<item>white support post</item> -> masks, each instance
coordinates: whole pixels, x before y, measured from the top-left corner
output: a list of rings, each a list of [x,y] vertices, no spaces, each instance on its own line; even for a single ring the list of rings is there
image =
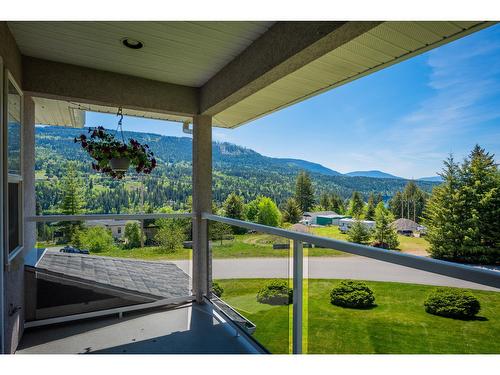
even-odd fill
[[[292,350],[293,354],[302,354],[303,306],[303,246],[302,241],[297,240],[293,240],[293,316],[292,339]]]
[[[199,115],[193,117],[193,136],[192,151],[193,155],[192,168],[192,210],[194,215],[193,222],[193,292],[198,303],[204,303],[203,297],[208,295],[211,285],[211,257],[208,236],[208,220],[202,218],[202,212],[211,212],[212,200],[212,120],[211,116]]]

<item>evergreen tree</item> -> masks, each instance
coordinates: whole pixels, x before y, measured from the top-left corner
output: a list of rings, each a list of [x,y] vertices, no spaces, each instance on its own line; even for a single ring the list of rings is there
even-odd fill
[[[331,210],[331,202],[330,197],[326,192],[321,194],[320,201],[321,210],[322,210],[326,211]]]
[[[383,202],[379,202],[376,207],[375,212],[375,222],[376,220],[374,235],[374,239],[380,243],[384,248],[386,244],[388,249],[397,249],[399,245],[399,242],[396,230],[391,225],[394,219],[393,215],[384,206]]]
[[[339,214],[343,214],[345,213],[345,209],[343,201],[339,194],[334,192],[330,194],[330,209],[335,212]]]
[[[424,223],[427,227],[427,238],[431,245],[430,250],[432,256],[436,258],[473,263],[496,264],[500,261],[500,236],[498,219],[500,214],[500,181],[498,168],[494,161],[494,157],[477,145],[461,166],[455,162],[451,156],[445,161],[445,168],[440,175],[444,178],[444,183],[434,189],[426,207]]]
[[[68,162],[67,167],[66,174],[62,181],[62,195],[61,210],[63,214],[68,215],[75,215],[81,212],[84,205],[83,196],[83,181],[79,177],[77,172],[75,162]]]
[[[82,212],[84,206],[83,191],[82,187],[83,183],[78,175],[75,162],[68,162],[66,169],[66,176],[62,179],[61,190],[62,199],[60,208],[64,215],[75,215]],[[62,222],[61,226],[63,234],[63,241],[66,243],[78,241],[76,237],[78,231],[82,229],[82,222]]]
[[[301,218],[301,211],[299,206],[295,200],[294,198],[289,198],[285,203],[285,204],[283,208],[283,221],[286,222],[294,224],[298,222]]]
[[[389,202],[389,207],[391,211],[396,218],[406,218],[417,222],[421,221],[427,198],[427,194],[418,187],[414,181],[409,181],[402,192],[398,192],[393,196]]]
[[[364,203],[360,193],[358,191],[354,191],[351,198],[349,206],[349,214],[354,217],[358,219],[362,216],[364,209]]]
[[[240,220],[244,220],[244,205],[243,198],[235,193],[231,193],[226,199],[223,205],[223,210],[226,217],[232,218]],[[246,232],[245,228],[238,227],[233,225],[231,228],[234,234],[242,234]]]
[[[362,221],[356,220],[350,228],[347,233],[347,235],[348,241],[361,244],[368,244],[370,240],[371,236],[371,231],[360,222]]]
[[[263,197],[260,201],[258,205],[258,209],[257,222],[264,225],[278,227],[281,221],[281,214],[279,210],[274,201],[267,197]]]
[[[375,206],[379,204],[377,203],[383,202],[383,198],[381,193],[379,192],[376,197],[375,200]]]
[[[298,174],[296,182],[295,199],[303,213],[304,212],[308,211],[313,207],[314,203],[314,191],[310,177],[308,173],[303,171]]]
[[[368,200],[365,213],[365,219],[368,220],[374,220],[375,216],[375,205],[376,207],[375,201],[375,197],[373,193],[371,193],[368,199]]]

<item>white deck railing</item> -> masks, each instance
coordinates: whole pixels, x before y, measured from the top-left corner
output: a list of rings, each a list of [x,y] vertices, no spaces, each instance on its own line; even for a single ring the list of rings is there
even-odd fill
[[[303,281],[303,242],[309,243],[326,248],[338,250],[347,253],[370,258],[389,263],[429,272],[484,285],[500,289],[500,272],[485,269],[446,261],[392,251],[304,233],[259,224],[220,216],[204,212],[200,217],[205,221],[211,220],[260,232],[283,237],[293,241],[293,288],[294,292],[293,305],[293,353],[302,353],[302,341]],[[45,215],[30,217],[27,221],[38,222],[77,221],[87,221],[107,219],[120,220],[138,220],[168,218],[189,218],[196,219],[194,213],[157,213],[153,214],[101,214],[79,215]],[[120,313],[119,309],[113,309],[113,313]],[[143,304],[144,308],[150,308],[149,304]],[[161,300],[151,306],[162,303]],[[132,309],[141,309],[140,305]],[[98,311],[92,315],[99,315]]]
[[[370,258],[389,263],[408,267],[493,287],[500,288],[500,272],[424,257],[401,253],[391,250],[387,250],[309,234],[287,230],[220,216],[204,213],[201,217],[206,220],[211,220],[260,232],[283,237],[293,241],[293,314],[292,337],[292,348],[294,354],[302,354],[303,310],[303,243],[307,242],[325,248],[339,250],[347,253]]]

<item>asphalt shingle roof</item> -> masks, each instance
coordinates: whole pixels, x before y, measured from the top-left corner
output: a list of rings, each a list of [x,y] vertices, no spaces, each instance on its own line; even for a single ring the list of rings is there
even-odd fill
[[[165,298],[183,297],[191,294],[189,276],[175,264],[161,261],[145,261],[110,257],[60,253],[50,253],[46,252],[36,266],[37,271],[47,271],[62,277],[75,278],[90,285],[103,286],[109,288],[141,294],[148,297]]]

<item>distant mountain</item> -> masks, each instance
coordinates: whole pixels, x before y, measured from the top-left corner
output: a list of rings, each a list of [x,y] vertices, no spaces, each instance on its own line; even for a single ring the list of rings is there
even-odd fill
[[[365,177],[375,178],[396,179],[403,179],[400,177],[396,176],[377,170],[372,170],[368,171],[355,171],[344,174],[345,176],[356,177]]]
[[[408,181],[379,171],[355,172],[345,175],[316,163],[297,159],[268,157],[248,148],[225,142],[214,142],[212,146],[213,162],[213,200],[221,204],[232,191],[242,195],[246,202],[260,195],[268,196],[280,204],[294,194],[296,176],[302,169],[310,172],[317,201],[323,193],[336,191],[344,198],[349,198],[353,191],[359,191],[365,198],[372,192],[381,193],[385,200],[403,189]],[[132,138],[149,145],[158,161],[158,166],[150,177],[146,179],[146,191],[145,202],[152,207],[161,207],[170,202],[185,202],[191,193],[192,183],[191,177],[192,139],[188,137],[174,137],[124,131],[125,139]],[[60,198],[58,181],[65,175],[67,162],[71,160],[76,162],[81,175],[98,177],[91,170],[91,161],[87,153],[72,139],[88,129],[49,127],[36,127],[36,155],[35,168],[37,179],[37,195],[43,211],[55,209]],[[138,204],[140,195],[134,191],[134,172],[130,171],[124,185],[105,178],[93,178],[95,183],[87,188],[86,195],[93,198],[88,200],[87,209],[93,212],[123,212],[133,209]],[[417,181],[417,185],[429,193],[436,183],[429,181]]]
[[[276,160],[287,163],[290,167],[297,167],[308,171],[314,173],[319,173],[331,176],[340,176],[341,173],[323,166],[323,165],[303,160],[297,159],[277,158]]]
[[[443,180],[444,179],[440,176],[433,176],[431,177],[423,177],[418,179],[418,181],[436,182],[442,182]]]

